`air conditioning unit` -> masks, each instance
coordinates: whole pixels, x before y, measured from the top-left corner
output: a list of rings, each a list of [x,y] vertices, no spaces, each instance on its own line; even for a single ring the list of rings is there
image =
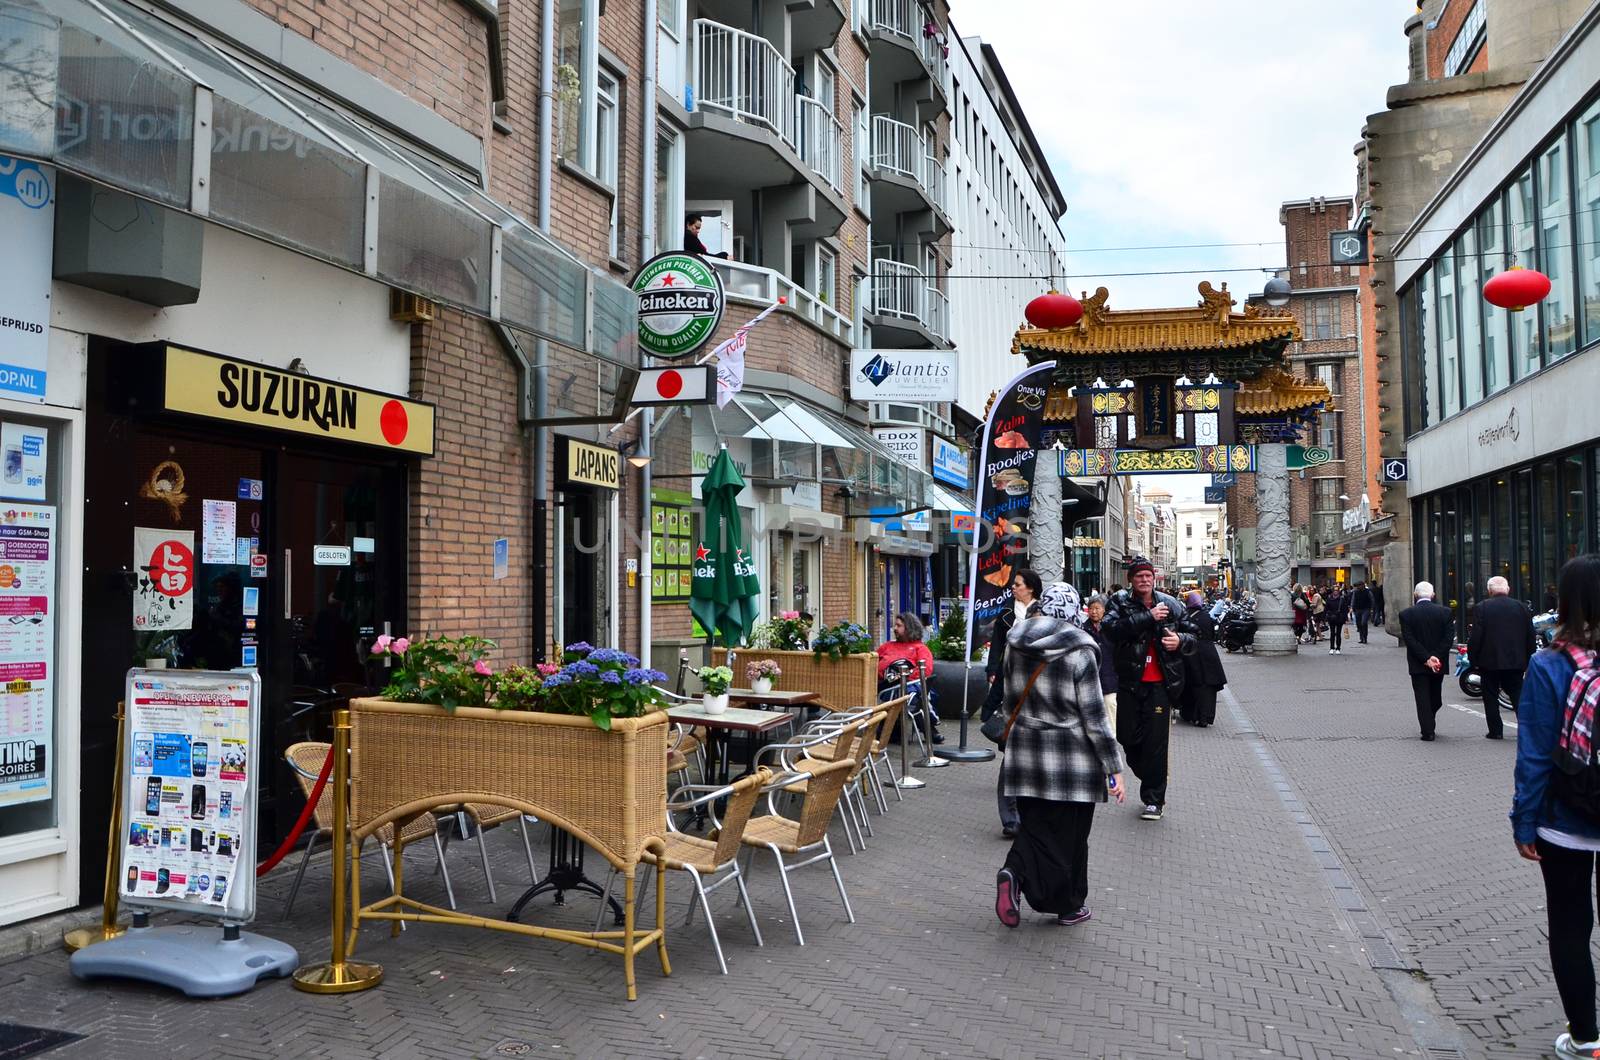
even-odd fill
[[[421,296],[397,289],[391,289],[391,320],[411,324],[431,322],[437,317],[437,306],[435,302]]]

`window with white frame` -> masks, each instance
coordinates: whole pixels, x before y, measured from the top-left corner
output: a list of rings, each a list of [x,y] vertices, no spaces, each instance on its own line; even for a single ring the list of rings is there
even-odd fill
[[[592,173],[596,170],[595,104],[598,75],[598,0],[558,0],[557,16],[555,90],[559,123],[559,144],[562,157]]]
[[[1327,386],[1331,394],[1338,396],[1341,392],[1341,364],[1336,361],[1331,362],[1318,362],[1311,365],[1313,378]]]
[[[619,249],[618,162],[620,114],[619,103],[619,81],[609,70],[600,69],[597,80],[596,107],[596,158],[592,171],[596,177],[613,191],[609,227],[609,254],[616,258]]]
[[[823,303],[830,306],[837,306],[837,257],[831,250],[819,245],[817,252],[817,280],[816,295]]]

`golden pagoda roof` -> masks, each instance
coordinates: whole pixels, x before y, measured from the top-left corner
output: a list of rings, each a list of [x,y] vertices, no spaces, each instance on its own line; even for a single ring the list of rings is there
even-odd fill
[[[1235,413],[1242,417],[1277,415],[1292,412],[1301,412],[1321,406],[1325,411],[1333,408],[1333,395],[1324,382],[1299,377],[1281,368],[1270,368],[1254,379],[1241,381],[1235,399]]]
[[[1107,309],[1109,293],[1105,286],[1081,299],[1084,311],[1079,323],[1062,329],[1019,328],[1013,338],[1012,353],[1030,355],[1030,360],[1070,357],[1101,358],[1130,354],[1200,353],[1266,346],[1277,356],[1288,342],[1302,338],[1297,321],[1285,310],[1251,304],[1241,313],[1233,312],[1234,303],[1224,283],[1219,291],[1207,281],[1200,281],[1200,301],[1192,307],[1122,310]]]
[[[1059,384],[1051,386],[1047,393],[1043,411],[1043,423],[1070,423],[1075,419],[1077,412],[1077,401],[1075,395],[1069,392],[1069,388]]]

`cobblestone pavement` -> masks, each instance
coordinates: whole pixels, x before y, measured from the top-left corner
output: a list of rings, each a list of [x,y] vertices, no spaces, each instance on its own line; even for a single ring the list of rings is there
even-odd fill
[[[1537,876],[1512,853],[1504,818],[1512,744],[1483,741],[1477,719],[1449,710],[1435,745],[1416,742],[1399,651],[1377,645],[1288,660],[1227,658],[1238,702],[1226,701],[1215,728],[1174,732],[1172,801],[1165,822],[1140,823],[1135,806],[1101,808],[1091,842],[1091,923],[1064,929],[1032,917],[1011,932],[992,913],[993,874],[1006,853],[994,816],[994,764],[967,764],[924,774],[930,786],[891,806],[866,854],[839,856],[858,922],[848,923],[823,867],[801,870],[795,887],[808,945],[796,947],[774,869],[758,859],[750,888],[767,945],[756,948],[728,889],[713,896],[731,975],[720,976],[702,923],[680,927],[689,889],[683,878],[669,880],[670,978],[646,954],[639,962],[639,1001],[624,1001],[620,959],[567,946],[455,927],[415,925],[398,940],[368,928],[358,956],[383,963],[387,977],[377,990],[335,997],[306,996],[275,980],[240,998],[198,1003],[146,985],[75,982],[58,951],[0,965],[0,1019],[75,1030],[88,1036],[51,1057],[480,1057],[531,1055],[590,1057],[1331,1057],[1528,1055],[1551,1040],[1560,1022],[1544,960]],[[292,860],[263,881],[257,929],[295,944],[306,961],[327,958],[328,860],[314,860],[291,922],[276,919],[293,874]],[[462,908],[502,916],[529,873],[514,826],[489,834],[500,903],[490,906],[474,847],[453,845],[448,856]],[[575,926],[593,923],[593,899],[570,895],[565,909],[539,899],[532,919]],[[430,852],[408,852],[408,889],[424,901],[443,899]]]
[[[1330,658],[1320,645],[1298,658],[1229,662],[1234,691],[1309,804],[1327,837],[1399,949],[1424,973],[1443,1010],[1489,1057],[1546,1055],[1564,1020],[1549,969],[1543,890],[1537,866],[1518,858],[1512,845],[1508,819],[1517,733],[1509,714],[1505,741],[1488,741],[1480,703],[1462,695],[1453,679],[1447,679],[1435,743],[1420,742],[1402,651],[1393,637],[1376,631],[1366,646],[1347,640],[1342,655]]]

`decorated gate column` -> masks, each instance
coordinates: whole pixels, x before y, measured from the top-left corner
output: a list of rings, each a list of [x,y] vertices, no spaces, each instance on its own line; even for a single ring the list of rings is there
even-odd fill
[[[1040,450],[1035,463],[1031,523],[1029,530],[1029,562],[1045,585],[1065,579],[1065,565],[1061,476],[1059,472],[1058,451],[1051,449]]]
[[[1289,488],[1286,443],[1262,443],[1258,448],[1256,478],[1257,540],[1256,563],[1256,618],[1258,626],[1254,642],[1255,652],[1262,655],[1295,655],[1297,648],[1292,626],[1292,606],[1289,588],[1292,570]]]

